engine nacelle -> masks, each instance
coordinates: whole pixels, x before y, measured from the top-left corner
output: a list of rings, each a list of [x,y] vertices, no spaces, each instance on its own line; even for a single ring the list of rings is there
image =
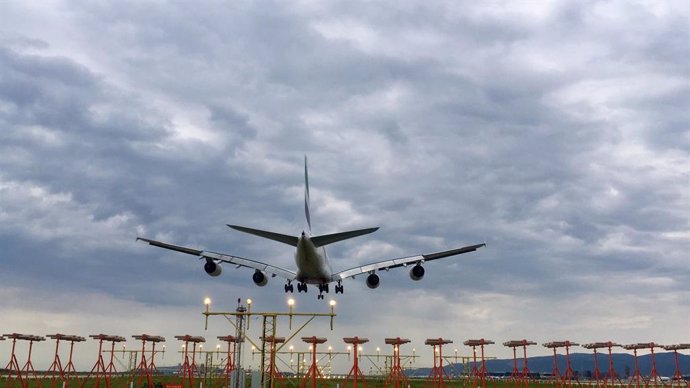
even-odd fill
[[[206,259],[206,263],[204,265],[204,271],[209,275],[214,277],[219,276],[222,272],[222,268],[220,264],[215,262],[214,261],[210,259]]]
[[[374,289],[378,287],[380,284],[380,280],[379,276],[373,273],[366,278],[366,284],[370,289]]]
[[[410,269],[409,274],[410,278],[415,281],[417,281],[421,280],[424,277],[425,271],[421,264],[416,264],[415,266]]]
[[[268,277],[262,272],[258,270],[256,270],[252,277],[253,282],[258,286],[262,287],[266,285],[268,281]]]

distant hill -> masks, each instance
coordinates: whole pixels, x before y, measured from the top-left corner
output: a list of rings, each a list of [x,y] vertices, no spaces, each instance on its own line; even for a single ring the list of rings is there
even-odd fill
[[[582,376],[590,376],[594,370],[594,357],[592,353],[574,353],[570,355],[572,369]],[[664,352],[655,354],[656,369],[660,376],[673,376],[675,368],[674,352]],[[613,359],[614,367],[617,374],[622,377],[626,377],[626,369],[630,375],[634,373],[634,358],[631,354],[613,353]],[[531,372],[550,373],[553,369],[553,356],[528,357],[528,365]],[[499,359],[486,361],[487,371],[491,373],[510,373],[513,368],[513,359]],[[638,356],[638,363],[642,375],[647,375],[651,372],[652,360],[651,355]],[[679,361],[681,372],[685,375],[690,374],[690,355],[679,354]],[[605,374],[608,370],[608,354],[599,353],[597,358],[600,371]],[[558,370],[563,374],[566,369],[566,355],[557,355]],[[430,373],[431,368],[417,368],[409,372],[410,375],[425,376]],[[518,359],[517,366],[520,371],[523,367],[522,359]],[[462,364],[454,364],[457,370],[462,372]],[[447,366],[445,371],[450,372],[451,367]],[[472,368],[472,362],[469,367]]]

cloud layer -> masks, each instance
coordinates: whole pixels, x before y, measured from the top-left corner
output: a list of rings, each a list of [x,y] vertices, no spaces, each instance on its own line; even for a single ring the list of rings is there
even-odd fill
[[[3,25],[0,29],[0,282],[2,330],[86,334],[111,330],[121,336],[145,332],[172,336],[184,331],[201,334],[200,302],[206,294],[230,310],[238,298],[250,297],[268,310],[284,307],[281,282],[274,278],[266,288],[254,288],[248,271],[226,268],[221,278],[208,278],[194,259],[134,243],[137,235],[268,261],[290,269],[294,264],[290,248],[227,230],[228,222],[294,234],[304,227],[302,211],[302,155],[309,155],[313,226],[324,234],[356,227],[383,226],[376,234],[333,246],[329,253],[335,270],[371,261],[486,241],[489,246],[477,253],[428,264],[425,281],[411,283],[404,271],[383,274],[381,289],[368,291],[360,278],[346,284],[346,294],[338,298],[337,330],[330,334],[324,324],[311,330],[328,335],[334,348],[344,335],[368,336],[379,345],[386,336],[411,337],[420,349],[426,337],[515,339],[686,342],[690,313],[690,231],[689,34],[687,3],[566,2],[498,4],[465,2],[392,4],[363,2],[207,2],[164,4],[153,2],[81,3],[58,1],[42,4],[2,2]],[[305,311],[326,309],[312,293],[297,300]],[[207,337],[223,334],[228,328],[214,323]]]

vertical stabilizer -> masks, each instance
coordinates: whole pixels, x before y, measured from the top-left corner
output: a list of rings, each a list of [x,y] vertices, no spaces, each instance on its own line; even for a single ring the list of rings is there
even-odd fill
[[[309,230],[311,233],[311,227],[310,214],[309,205],[310,201],[309,190],[308,173],[307,168],[307,157],[305,154],[305,165],[304,169],[305,179],[305,201],[304,205],[305,209],[305,214]]]

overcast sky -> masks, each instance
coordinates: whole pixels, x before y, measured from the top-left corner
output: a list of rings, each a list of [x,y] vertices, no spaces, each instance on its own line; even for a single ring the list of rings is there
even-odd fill
[[[404,268],[381,274],[381,288],[369,291],[362,278],[345,282],[345,294],[337,296],[335,331],[329,332],[326,320],[311,324],[302,334],[327,336],[332,347],[344,350],[343,336],[370,337],[369,352],[390,336],[410,337],[425,366],[432,362],[424,338],[451,338],[462,355],[470,353],[461,341],[483,337],[499,343],[511,339],[680,343],[690,340],[690,65],[690,2],[676,1],[423,2],[251,1],[142,2],[1,1],[0,10],[0,332],[88,334],[101,332],[126,336],[144,333],[162,335],[176,348],[173,336],[187,333],[211,338],[231,332],[224,320],[215,318],[204,332],[202,299],[211,296],[214,311],[233,310],[238,298],[253,297],[255,311],[285,310],[284,282],[275,277],[263,289],[253,286],[251,270],[226,267],[221,277],[209,278],[196,258],[134,242],[137,235],[208,250],[225,252],[294,269],[293,248],[227,229],[227,222],[296,235],[303,230],[303,157],[309,155],[313,232],[319,234],[380,225],[379,232],[328,247],[335,271],[373,261],[487,242],[480,251],[427,264],[425,279],[413,283]],[[298,312],[325,312],[329,308],[311,292],[296,296]],[[77,364],[86,369],[96,360],[92,342],[82,345]],[[37,367],[48,367],[52,347],[42,343]],[[512,354],[500,345],[487,351],[501,358]],[[10,346],[0,342],[0,363],[8,357]],[[177,364],[178,356],[167,355],[163,364]],[[535,346],[530,354],[547,354]]]

